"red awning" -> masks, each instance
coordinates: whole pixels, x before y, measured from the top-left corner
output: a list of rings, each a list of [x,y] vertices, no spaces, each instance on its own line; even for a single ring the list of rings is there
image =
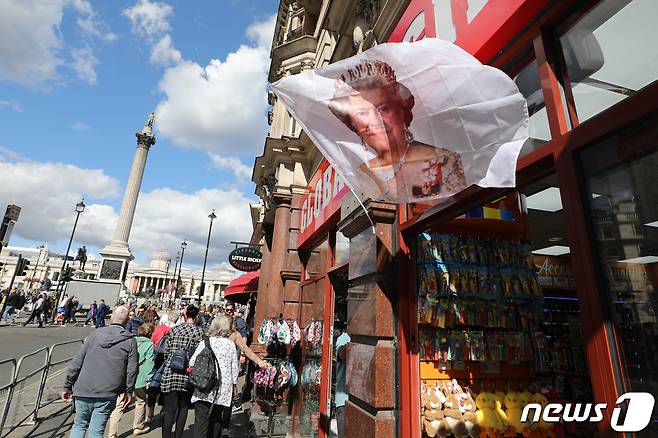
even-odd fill
[[[238,301],[247,300],[250,293],[257,292],[259,281],[259,271],[254,271],[246,273],[231,281],[224,291],[224,297],[232,301]]]

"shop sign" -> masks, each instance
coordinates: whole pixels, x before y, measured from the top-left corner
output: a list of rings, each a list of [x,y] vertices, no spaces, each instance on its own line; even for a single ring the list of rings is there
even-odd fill
[[[387,42],[412,42],[428,37],[435,37],[454,43],[485,62],[497,52],[535,16],[539,14],[549,0],[412,0]]]
[[[325,158],[312,177],[302,201],[302,205],[300,215],[300,230],[298,242],[300,246],[308,239],[335,213],[340,210],[341,200],[348,193],[349,189],[345,184],[344,180],[339,176],[332,165]]]
[[[238,270],[246,272],[256,271],[261,268],[262,254],[258,249],[250,247],[242,247],[234,249],[229,255],[229,262],[231,266]]]
[[[575,279],[569,258],[563,258],[547,256],[534,256],[534,261],[538,276],[538,282],[542,287],[567,288],[572,289],[576,287]]]

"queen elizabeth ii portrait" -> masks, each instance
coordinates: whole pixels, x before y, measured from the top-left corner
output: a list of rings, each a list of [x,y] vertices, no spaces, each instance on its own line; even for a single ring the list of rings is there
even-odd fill
[[[386,62],[366,60],[350,68],[335,81],[335,92],[329,104],[330,111],[344,124],[358,135],[367,158],[363,164],[359,165],[358,170],[368,176],[377,187],[383,199],[417,199],[443,197],[456,193],[466,186],[460,154],[438,146],[429,145],[415,141],[410,128],[413,117],[414,97],[406,87],[397,81],[394,70]]]

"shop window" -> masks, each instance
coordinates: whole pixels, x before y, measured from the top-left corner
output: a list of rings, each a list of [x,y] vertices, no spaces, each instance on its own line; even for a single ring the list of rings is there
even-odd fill
[[[560,40],[572,89],[579,121],[584,121],[635,93],[658,78],[658,53],[655,43],[658,39],[658,27],[655,22],[655,18],[658,14],[658,3],[654,0],[607,0],[602,2],[577,22]]]
[[[658,393],[658,324],[657,317],[658,295],[656,291],[658,284],[658,168],[658,151],[631,160],[624,152],[624,144],[613,141],[586,151],[580,156],[587,183],[589,207],[593,217],[609,216],[613,227],[619,229],[619,237],[613,240],[601,239],[600,226],[596,220],[592,224],[596,242],[596,252],[604,287],[603,298],[609,307],[623,363],[622,369],[626,377],[627,391]],[[658,411],[655,407],[650,425],[640,436],[658,436]],[[630,142],[635,139],[625,138]],[[645,17],[637,17],[640,21]]]
[[[528,426],[520,422],[521,406],[529,400],[552,402],[593,402],[582,328],[577,288],[571,265],[571,250],[566,230],[566,220],[556,176],[551,176],[492,202],[419,235],[417,242],[417,258],[419,367],[423,430],[430,436],[436,435],[436,411],[442,408],[444,416],[454,419],[438,427],[453,427],[461,419],[469,432],[478,418],[474,401],[480,395],[499,399],[517,433],[528,433]],[[484,433],[493,436],[505,434],[504,426],[483,422]],[[582,436],[593,436],[596,426],[589,423],[574,426]],[[565,424],[551,426],[554,436],[566,434]],[[455,436],[463,433],[453,429]]]

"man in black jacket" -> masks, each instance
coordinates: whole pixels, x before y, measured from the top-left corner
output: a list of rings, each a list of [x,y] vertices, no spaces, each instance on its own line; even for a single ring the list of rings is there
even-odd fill
[[[69,366],[61,398],[68,401],[74,393],[76,413],[73,426],[70,434],[70,438],[83,438],[87,430],[90,429],[90,437],[102,437],[109,417],[116,405],[117,395],[124,394],[123,400],[126,406],[130,405],[138,371],[138,353],[135,338],[124,327],[128,319],[128,308],[121,306],[114,310],[110,319],[110,326],[97,329],[86,340]]]

